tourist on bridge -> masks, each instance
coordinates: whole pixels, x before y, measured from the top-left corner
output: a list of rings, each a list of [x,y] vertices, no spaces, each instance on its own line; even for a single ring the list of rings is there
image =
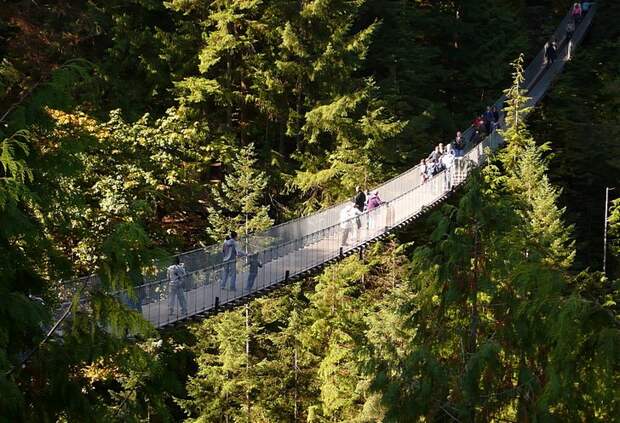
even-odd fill
[[[422,159],[420,163],[420,174],[421,182],[422,184],[426,182],[429,178],[428,169],[428,167],[426,159]]]
[[[572,38],[574,34],[575,30],[575,24],[572,20],[570,21],[569,21],[566,27],[567,52],[566,59],[567,60],[571,60],[572,46]]]
[[[432,170],[432,175],[435,175],[439,173],[444,170],[445,167],[444,167],[442,159],[446,152],[446,148],[445,148],[443,143],[441,143],[437,146],[436,150],[436,154],[434,155],[431,172]]]
[[[579,25],[582,19],[583,13],[582,7],[580,2],[575,2],[572,8],[571,14],[573,19],[574,19],[576,25]]]
[[[457,131],[453,144],[453,149],[455,157],[459,157],[463,156],[465,148],[465,140],[463,136],[462,135],[461,131]]]
[[[483,115],[483,118],[485,130],[486,134],[489,135],[491,134],[494,128],[494,124],[495,118],[490,106],[487,106],[486,110]]]
[[[246,290],[250,291],[252,288],[256,279],[258,272],[258,268],[262,268],[262,264],[259,259],[258,252],[248,256],[248,277],[246,285]]]
[[[472,122],[472,124],[473,130],[469,140],[470,145],[474,145],[478,143],[481,139],[482,137],[482,133],[484,129],[484,121],[483,116],[477,116]]]
[[[240,256],[247,256],[247,254],[242,251],[237,241],[238,234],[234,231],[232,231],[229,237],[227,237],[223,244],[223,273],[220,288],[222,289],[226,289],[227,281],[230,277],[230,290],[236,290],[236,259]]]
[[[340,226],[342,231],[341,238],[341,245],[345,246],[347,245],[348,237],[350,233],[353,228],[354,222],[360,213],[355,204],[355,203],[345,205],[340,213]],[[357,238],[359,235],[357,229],[355,232]]]
[[[367,197],[363,190],[362,190],[360,186],[356,186],[356,194],[354,198],[354,202],[356,210],[359,211],[359,215],[365,211],[366,201],[367,203]],[[358,232],[360,230],[362,225],[361,221],[358,216],[355,221]]]
[[[427,159],[427,161],[429,161],[433,163],[435,163],[439,161],[444,151],[444,148],[443,143],[440,143],[429,155]]]
[[[557,57],[557,46],[554,40],[550,44],[548,41],[545,45],[545,57],[547,66],[551,66],[553,64]]]
[[[364,212],[364,208],[366,203],[366,195],[359,185],[356,188],[356,194],[354,198],[354,202],[355,206],[360,213]]]
[[[444,178],[445,185],[447,189],[451,188],[452,169],[455,157],[453,153],[450,145],[448,145],[446,151],[442,156],[441,161],[442,161],[442,165],[445,169]]]
[[[582,17],[586,15],[590,9],[593,3],[594,2],[590,2],[582,1],[581,4],[582,13]]]
[[[368,219],[368,228],[372,230],[374,227],[375,220],[377,219],[377,212],[373,212],[373,210],[377,209],[384,203],[379,196],[379,192],[376,190],[371,192],[367,203]]]
[[[184,284],[187,274],[183,263],[181,263],[180,259],[177,255],[173,264],[167,268],[167,276],[169,283],[169,289],[168,306],[170,315],[174,315],[174,311],[177,298],[181,308],[181,312],[183,315],[187,314],[187,304],[184,291]]]
[[[494,125],[494,130],[498,129],[502,129],[501,128],[500,114],[499,111],[495,105],[494,105],[491,107],[491,111],[493,115]]]

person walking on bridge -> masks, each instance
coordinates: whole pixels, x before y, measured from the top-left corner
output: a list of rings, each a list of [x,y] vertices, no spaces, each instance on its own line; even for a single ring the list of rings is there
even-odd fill
[[[575,25],[578,26],[582,20],[583,12],[580,2],[575,2],[572,8],[571,15],[575,22]]]
[[[574,34],[575,30],[575,23],[571,20],[567,23],[566,30],[566,37],[565,37],[567,41],[567,51],[566,60],[571,60],[572,44],[572,38]]]
[[[248,259],[248,276],[246,286],[246,290],[249,291],[251,290],[257,277],[259,269],[263,267],[262,263],[260,262],[258,252],[248,256],[247,261]]]
[[[421,183],[424,184],[429,178],[429,171],[426,159],[422,159],[420,163],[420,173]]]
[[[346,204],[340,212],[341,241],[341,245],[345,246],[347,245],[348,237],[352,229],[353,229],[354,221],[360,213],[354,203],[352,204]]]
[[[383,202],[379,196],[378,190],[374,190],[376,191],[371,192],[367,203],[368,219],[368,226],[370,230],[375,230],[375,222],[377,219],[377,215],[378,211],[372,211],[379,208],[383,203]]]
[[[491,111],[493,115],[494,125],[494,130],[501,129],[501,118],[500,113],[495,105],[494,104],[491,108]]]
[[[247,254],[242,251],[237,241],[238,234],[234,231],[232,231],[229,237],[227,237],[223,244],[223,272],[220,287],[222,289],[226,289],[227,281],[230,277],[230,290],[235,291],[236,289],[236,259],[240,256],[247,256]]]
[[[454,162],[455,156],[450,145],[448,145],[446,151],[441,159],[444,169],[445,167],[444,177],[444,181],[445,189],[447,190],[451,189],[452,183],[452,167]]]
[[[462,135],[461,131],[457,131],[453,144],[454,155],[457,157],[461,157],[464,153],[465,145],[465,140],[463,136]]]
[[[487,135],[491,135],[492,132],[494,128],[494,115],[492,111],[490,106],[487,106],[483,116],[485,131]]]
[[[355,206],[361,214],[362,212],[363,214],[366,201],[366,195],[363,191],[358,185],[356,188],[356,194],[354,198],[354,202]]]
[[[556,59],[557,55],[557,49],[555,41],[550,42],[552,43],[547,42],[545,45],[545,58],[547,66],[549,67],[553,64]]]
[[[184,284],[187,274],[183,263],[181,263],[180,259],[177,255],[173,264],[167,268],[167,276],[169,283],[169,289],[168,306],[170,315],[174,315],[174,311],[176,303],[176,299],[178,299],[181,309],[181,313],[186,316],[187,312],[187,304],[184,291]]]
[[[356,194],[354,198],[355,209],[360,213],[356,214],[359,216],[361,214],[365,211],[365,207],[367,199],[367,197],[361,187],[357,186],[356,189]],[[359,236],[359,232],[362,226],[361,220],[357,217],[355,221],[356,227],[357,227],[356,236]]]

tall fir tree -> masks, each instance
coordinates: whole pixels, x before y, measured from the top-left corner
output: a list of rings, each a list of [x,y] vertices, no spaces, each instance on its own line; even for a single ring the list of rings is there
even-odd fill
[[[550,149],[548,144],[537,145],[526,127],[526,118],[529,111],[527,104],[528,99],[525,95],[522,85],[524,80],[522,64],[524,56],[520,56],[514,63],[513,84],[505,93],[507,106],[504,111],[506,118],[506,129],[499,132],[508,144],[499,154],[499,159],[506,172],[506,185],[510,191],[524,202],[525,219],[533,236],[547,252],[546,256],[550,263],[567,269],[572,265],[575,255],[575,242],[571,239],[572,227],[564,225],[565,208],[560,208],[558,204],[561,192],[551,184],[548,178],[548,160],[543,155]]]
[[[272,225],[273,221],[268,214],[269,206],[264,205],[265,191],[268,181],[265,172],[256,169],[257,160],[254,146],[251,144],[242,148],[235,154],[235,158],[232,163],[233,169],[225,175],[221,186],[216,186],[211,190],[214,205],[209,208],[209,226],[208,231],[213,240],[222,240],[226,234],[234,230],[243,236],[252,234],[257,231],[263,230]]]

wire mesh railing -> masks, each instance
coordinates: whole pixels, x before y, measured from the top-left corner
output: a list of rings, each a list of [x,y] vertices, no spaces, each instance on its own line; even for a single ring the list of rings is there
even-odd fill
[[[341,219],[342,212],[349,202],[345,202],[307,216],[278,225],[240,240],[240,244],[249,246],[248,256],[223,263],[222,245],[214,245],[179,254],[186,275],[180,283],[170,281],[167,270],[172,261],[162,264],[155,274],[143,277],[146,283],[117,294],[128,308],[136,310],[158,328],[187,317],[202,313],[268,289],[342,255],[386,233],[417,215],[423,208],[447,195],[452,187],[463,182],[471,168],[483,163],[487,146],[494,150],[503,142],[499,134],[494,132],[480,142],[468,147],[464,156],[455,160],[453,166],[423,183],[419,166],[415,166],[402,174],[376,187],[384,203],[377,208],[350,219]],[[576,46],[585,34],[594,13],[593,7],[574,33],[571,47],[565,40],[565,31],[571,14],[566,15],[550,39],[560,42],[558,60],[549,67],[545,62],[543,48],[526,68],[524,86],[530,93],[532,105],[540,100],[557,74],[562,70],[567,49]],[[81,287],[97,286],[99,280],[98,276],[88,276],[64,285],[67,302]],[[465,139],[469,139],[474,129],[470,127],[462,133]],[[506,97],[501,97],[494,105],[501,110]]]

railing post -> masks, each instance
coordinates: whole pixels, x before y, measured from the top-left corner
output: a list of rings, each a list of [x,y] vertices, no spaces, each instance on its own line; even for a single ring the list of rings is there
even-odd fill
[[[290,275],[290,271],[288,270],[286,270],[285,273],[285,282],[288,283]]]
[[[343,253],[343,249],[342,245],[339,249],[339,256],[341,260],[344,256]]]
[[[214,310],[217,311],[219,307],[219,302],[220,304],[219,298],[217,295],[215,298],[214,306]]]
[[[364,249],[362,245],[359,250],[359,260],[362,261],[363,261],[363,249]]]

